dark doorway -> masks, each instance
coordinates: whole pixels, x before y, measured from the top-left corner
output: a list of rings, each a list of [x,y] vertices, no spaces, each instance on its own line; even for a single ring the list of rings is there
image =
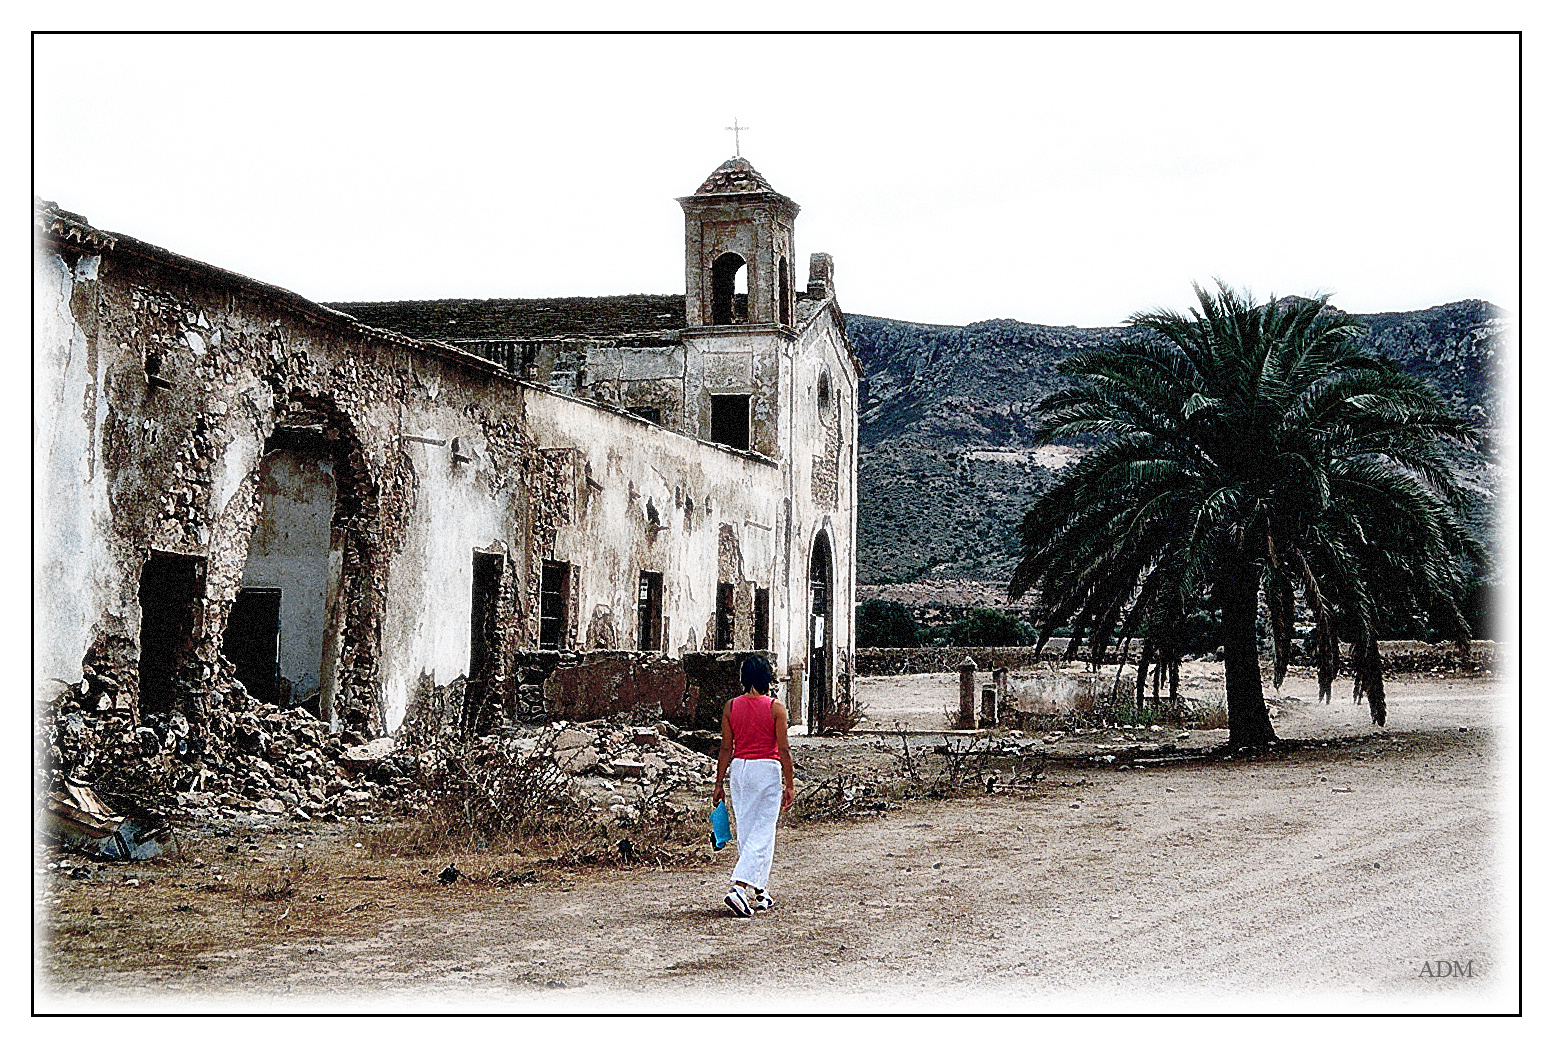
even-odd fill
[[[482,731],[493,721],[500,702],[500,640],[498,632],[498,608],[505,558],[502,554],[475,552],[473,556],[473,574],[471,604],[470,662],[465,696],[464,729]]]
[[[769,650],[769,624],[770,592],[769,588],[757,588],[754,595],[752,650]]]
[[[637,613],[638,624],[637,650],[656,651],[662,647],[662,573],[650,572],[640,572]]]
[[[280,705],[282,697],[279,693],[279,652],[282,590],[276,588],[245,588],[240,590],[229,617],[223,639],[222,652],[236,667],[236,675],[250,694],[260,702]]]
[[[711,400],[711,441],[746,451],[750,445],[750,397],[746,395],[712,395]]]
[[[542,567],[540,603],[540,618],[539,647],[543,649],[559,649],[563,647],[567,626],[567,609],[570,599],[569,587],[570,565],[564,562],[544,561]]]
[[[809,673],[810,693],[809,726],[812,732],[823,730],[825,718],[829,711],[831,682],[831,660],[829,654],[833,645],[832,588],[832,567],[830,545],[823,532],[816,538],[811,559],[810,580],[811,599]]]
[[[203,558],[152,551],[143,566],[139,588],[141,616],[139,672],[140,678],[140,713],[168,713],[174,706],[177,673],[193,649],[205,576],[205,562]]]
[[[732,583],[719,583],[717,590],[715,649],[720,650],[731,650],[733,646],[733,633],[735,613],[734,606],[734,587]]]

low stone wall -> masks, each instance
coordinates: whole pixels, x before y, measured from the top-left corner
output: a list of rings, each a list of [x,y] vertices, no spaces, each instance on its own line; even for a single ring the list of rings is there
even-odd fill
[[[541,725],[560,721],[589,722],[627,713],[638,715],[644,724],[663,720],[684,731],[720,732],[722,703],[740,693],[739,671],[744,659],[756,653],[772,660],[772,652],[725,651],[691,652],[679,658],[636,650],[525,650],[514,652],[511,664],[513,685],[506,709],[477,709],[470,696],[476,693],[462,676],[442,687],[423,677],[415,691],[405,721],[394,735],[411,744],[449,733],[490,734],[507,725]]]
[[[888,676],[905,674],[955,672],[968,656],[975,661],[979,670],[989,672],[995,668],[1020,670],[1036,668],[1041,661],[1040,651],[1032,646],[1020,647],[995,647],[858,648],[856,652],[855,665],[858,676]],[[1058,642],[1049,642],[1044,649],[1047,659],[1065,649],[1067,642],[1065,638]]]
[[[695,718],[695,701],[687,692],[685,665],[680,660],[653,653],[626,651],[594,651],[577,653],[567,652],[565,660],[557,662],[539,685],[542,690],[544,717],[550,721],[592,721],[621,712],[643,709],[680,726],[689,726]]]
[[[526,721],[589,721],[635,710],[644,710],[681,728],[720,731],[722,703],[742,692],[738,673],[745,658],[756,653],[773,660],[772,652],[723,651],[686,653],[681,659],[635,650],[601,650],[597,651],[525,651],[517,653],[515,664],[519,707],[515,719]]]
[[[1034,647],[998,647],[857,648],[856,656],[857,673],[861,676],[888,676],[906,674],[955,672],[968,656],[976,662],[979,671],[989,672],[993,669],[1028,670],[1061,655],[1069,644],[1067,638],[1053,638],[1039,651]],[[1470,674],[1498,672],[1503,645],[1489,640],[1472,641],[1465,655],[1450,641],[1431,644],[1419,641],[1383,641],[1379,644],[1384,673],[1432,672]],[[1351,645],[1341,644],[1340,655],[1344,672],[1351,672]],[[1309,665],[1298,645],[1292,660],[1296,665]]]
[[[760,654],[775,666],[775,655],[771,652],[714,651],[710,652],[688,652],[683,657],[686,686],[686,704],[691,716],[686,722],[675,721],[676,725],[703,731],[720,732],[722,703],[744,692],[739,676],[743,662],[749,655]]]
[[[1501,668],[1501,655],[1503,646],[1493,641],[1472,641],[1464,654],[1454,643],[1448,641],[1432,644],[1416,641],[1381,641],[1378,645],[1384,673],[1414,673],[1431,672],[1469,675],[1498,672]],[[1351,645],[1341,644],[1339,648],[1341,664],[1345,672],[1352,672]]]

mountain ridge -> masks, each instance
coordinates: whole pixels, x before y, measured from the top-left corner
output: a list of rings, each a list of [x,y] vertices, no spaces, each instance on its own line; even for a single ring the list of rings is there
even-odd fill
[[[1033,440],[1039,402],[1065,382],[1056,365],[1070,354],[1117,345],[1129,337],[1130,327],[1055,326],[998,318],[961,325],[926,324],[848,313],[846,330],[863,364],[859,441],[858,582],[865,586],[954,579],[1005,581],[1018,559],[1017,525],[1029,503],[1073,453],[1062,446],[1041,446]],[[1500,479],[1494,450],[1502,441],[1505,312],[1490,302],[1468,298],[1422,310],[1351,315],[1367,327],[1361,342],[1439,387],[1454,409],[1478,427],[1488,445],[1484,453],[1458,455],[1462,477],[1477,496],[1470,520],[1480,533],[1491,534]]]

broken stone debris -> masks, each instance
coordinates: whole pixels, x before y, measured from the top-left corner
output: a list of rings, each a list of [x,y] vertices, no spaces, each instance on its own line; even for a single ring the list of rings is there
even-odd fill
[[[637,820],[654,804],[664,804],[678,811],[688,810],[689,791],[699,791],[711,785],[716,761],[675,741],[676,729],[664,722],[651,729],[596,720],[586,724],[564,725],[551,743],[556,765],[572,777],[576,798],[591,811],[610,812],[617,821],[628,824]]]
[[[398,741],[391,736],[385,736],[357,746],[348,746],[340,754],[340,763],[349,768],[364,768],[372,766],[399,748]]]
[[[655,806],[667,805],[686,812],[693,798],[684,792],[709,788],[716,762],[675,740],[706,744],[665,721],[647,725],[614,718],[575,724],[505,728],[499,735],[470,740],[442,734],[432,738],[364,738],[350,730],[335,733],[303,707],[285,709],[251,700],[231,712],[231,746],[190,753],[187,724],[177,715],[164,724],[133,724],[131,711],[120,708],[90,710],[67,698],[39,719],[40,742],[48,757],[42,793],[57,793],[69,803],[65,782],[111,784],[114,794],[172,802],[189,817],[212,818],[253,815],[327,821],[422,811],[435,785],[432,764],[454,749],[488,762],[541,760],[554,763],[565,802],[601,822],[629,825]],[[137,834],[154,827],[136,825]]]

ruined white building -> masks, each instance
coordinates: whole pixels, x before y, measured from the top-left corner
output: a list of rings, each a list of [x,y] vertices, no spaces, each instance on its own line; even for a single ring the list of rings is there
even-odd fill
[[[685,214],[686,295],[585,299],[322,304],[115,233],[42,201],[36,209],[36,680],[40,697],[67,684],[98,703],[212,724],[239,680],[250,694],[283,705],[305,704],[359,735],[392,730],[420,705],[467,723],[591,715],[647,701],[688,722],[713,722],[736,661],[705,652],[771,651],[796,725],[814,729],[851,699],[859,365],[847,341],[827,255],[810,255],[805,286],[795,283],[794,203],[735,157],[680,202]]]

